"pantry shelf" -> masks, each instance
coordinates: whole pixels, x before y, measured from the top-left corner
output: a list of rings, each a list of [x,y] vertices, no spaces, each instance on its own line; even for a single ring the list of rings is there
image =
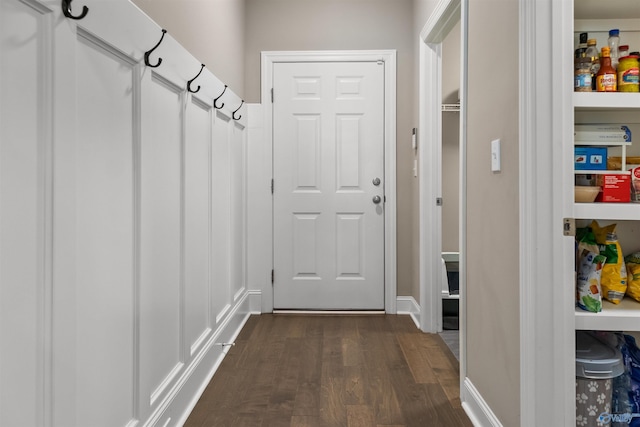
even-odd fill
[[[574,203],[574,217],[580,219],[592,219],[615,220],[640,220],[640,203]]]
[[[575,329],[580,330],[596,330],[619,331],[640,331],[640,303],[630,298],[625,297],[620,304],[616,305],[608,301],[603,301],[603,308],[601,313],[594,313],[586,311],[579,308],[575,308]]]
[[[574,92],[573,95],[574,107],[579,110],[582,109],[610,109],[615,108],[616,110],[627,109],[636,109],[640,108],[640,96],[636,93],[626,93],[620,92],[614,93],[592,92]]]

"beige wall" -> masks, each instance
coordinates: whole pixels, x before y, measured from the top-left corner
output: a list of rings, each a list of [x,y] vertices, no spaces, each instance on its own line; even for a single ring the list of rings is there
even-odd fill
[[[413,117],[414,76],[413,72],[414,60],[412,24],[412,0],[246,0],[246,18],[245,99],[249,102],[260,102],[260,51],[396,49],[397,53],[397,187],[398,258],[398,295],[411,295],[418,282],[414,251],[417,246],[417,230],[413,227],[417,220],[416,181],[412,174],[414,154],[411,145],[411,129],[416,126]]]
[[[207,69],[228,86],[237,96],[244,97],[244,86],[245,0],[133,0],[134,3],[163,28],[195,57],[206,65]],[[149,49],[153,47],[157,40],[150,40]],[[193,70],[195,75],[198,70]]]
[[[519,239],[518,98],[519,77],[518,72],[518,0],[469,1],[467,161],[467,247],[466,298],[467,375],[504,426],[520,426],[519,305]],[[490,166],[490,141],[497,138],[502,140],[502,173],[492,173]]]

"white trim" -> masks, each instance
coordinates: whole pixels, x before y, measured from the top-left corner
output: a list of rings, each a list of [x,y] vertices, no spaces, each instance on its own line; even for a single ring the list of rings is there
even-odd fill
[[[442,294],[440,285],[443,281],[441,269],[442,230],[441,207],[436,205],[436,199],[442,196],[441,172],[442,166],[442,111],[441,107],[442,65],[441,51],[442,41],[459,20],[461,5],[460,0],[441,0],[436,6],[420,34],[419,101],[419,146],[420,194],[419,198],[420,220],[420,304],[423,311],[421,318],[421,331],[434,333],[442,331]]]
[[[572,140],[573,120],[571,79],[557,78],[572,74],[573,30],[573,2],[535,2],[520,0],[519,33],[519,72],[520,76],[519,101],[519,195],[520,347],[520,426],[525,427],[548,425],[551,419],[555,425],[575,425],[575,412],[574,293],[572,286],[557,286],[573,282],[573,268],[565,268],[573,264],[573,237],[563,237],[562,217],[572,217],[573,200],[572,147],[564,142]],[[554,295],[543,311],[535,304],[539,295]],[[549,50],[551,44],[558,48]]]
[[[420,307],[412,296],[398,296],[396,305],[397,307],[397,315],[410,315],[416,325],[417,328],[420,328]]]
[[[249,300],[249,310],[250,314],[261,314],[262,296],[262,292],[259,290],[249,290],[247,292]]]
[[[467,375],[467,363],[466,342],[467,320],[466,312],[467,308],[466,287],[467,210],[467,136],[466,131],[467,127],[468,61],[468,16],[469,0],[462,0],[461,9],[461,79],[459,94],[461,107],[460,112],[460,183],[459,242],[459,298],[460,358],[460,380],[461,386]]]
[[[436,199],[441,197],[442,191],[441,181],[442,155],[441,151],[442,131],[440,102],[442,98],[441,91],[441,43],[434,44],[420,43],[420,70],[419,83],[420,89],[418,147],[419,175],[420,247],[420,306],[422,310],[420,329],[425,332],[436,333],[442,331],[441,285],[442,281],[441,266],[442,230],[441,207],[436,205]]]
[[[420,83],[419,116],[420,136],[419,171],[431,171],[430,176],[423,172],[420,178],[420,304],[421,308],[420,325],[421,331],[434,333],[442,331],[442,258],[441,249],[442,229],[441,208],[436,206],[435,199],[441,196],[441,144],[432,144],[431,151],[426,150],[429,141],[441,141],[441,56],[440,52],[442,41],[457,22],[458,15],[461,22],[461,77],[459,94],[460,100],[460,176],[459,205],[459,316],[460,338],[460,378],[461,400],[463,405],[476,395],[463,393],[467,369],[466,340],[466,255],[467,223],[466,219],[467,139],[466,133],[467,113],[466,100],[467,96],[468,44],[468,0],[440,0],[424,27],[420,35],[420,62],[419,75]]]
[[[385,311],[390,314],[396,314],[397,277],[397,249],[396,238],[397,234],[396,213],[396,77],[396,50],[364,50],[362,51],[277,51],[261,53],[261,102],[264,108],[263,122],[265,143],[273,149],[272,124],[273,110],[271,100],[271,92],[273,77],[273,64],[279,62],[328,62],[383,61],[385,70],[385,189],[386,203],[385,208]],[[263,287],[262,312],[273,312],[273,290],[270,282]],[[272,213],[272,199],[271,205],[265,209]]]
[[[432,44],[441,43],[446,37],[446,36],[459,20],[458,18],[461,5],[461,0],[440,0],[429,18],[425,24],[420,34],[420,40]]]
[[[167,415],[176,415],[178,422],[174,425],[183,425],[212,378],[228,351],[228,347],[221,346],[220,343],[233,343],[250,316],[249,306],[250,304],[249,293],[245,293],[215,333],[211,335],[203,349],[193,359],[186,370],[144,424],[143,427],[159,425]]]
[[[483,427],[491,426],[496,427],[502,427],[502,424],[492,411],[490,407],[482,397],[479,392],[472,383],[470,379],[465,378],[461,387],[462,403],[463,408],[474,426]]]

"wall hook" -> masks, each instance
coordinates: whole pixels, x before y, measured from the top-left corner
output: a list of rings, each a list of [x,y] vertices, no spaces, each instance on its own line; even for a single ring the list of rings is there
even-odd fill
[[[189,92],[193,93],[197,93],[200,89],[201,88],[199,84],[197,88],[198,89],[193,90],[191,89],[191,85],[194,80],[199,76],[205,67],[205,64],[201,64],[201,68],[197,75],[195,77],[188,81],[187,88]]]
[[[237,117],[235,117],[236,112],[239,111],[242,106],[244,102],[244,100],[243,99],[240,105],[232,114],[232,118],[235,120],[239,120],[242,116],[240,115]]]
[[[62,0],[62,10],[64,15],[68,18],[78,20],[82,19],[87,15],[89,8],[85,5],[84,4],[81,14],[77,16],[73,16],[71,12],[71,1],[73,0]]]
[[[144,54],[144,59],[145,65],[149,67],[154,68],[158,67],[162,62],[162,58],[159,58],[157,63],[153,66],[149,61],[149,57],[152,52],[160,45],[167,31],[168,30],[162,29],[162,35],[160,39],[156,45],[151,49]]]
[[[222,104],[219,106],[217,104],[218,99],[220,99],[223,95],[225,92],[227,88],[227,87],[226,83],[222,92],[218,97],[214,99],[214,107],[217,109],[222,109],[220,108],[224,107],[224,103],[220,103]]]

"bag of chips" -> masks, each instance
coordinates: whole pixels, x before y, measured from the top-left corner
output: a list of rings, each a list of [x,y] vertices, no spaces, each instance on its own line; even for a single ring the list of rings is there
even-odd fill
[[[635,300],[640,302],[640,251],[632,254],[625,257],[626,266],[627,270],[627,287],[626,294]]]
[[[627,272],[621,248],[616,233],[616,224],[612,224],[601,228],[595,220],[590,224],[599,248],[599,253],[607,258],[601,276],[601,284],[603,297],[615,304],[619,304],[624,296],[627,289]]]

